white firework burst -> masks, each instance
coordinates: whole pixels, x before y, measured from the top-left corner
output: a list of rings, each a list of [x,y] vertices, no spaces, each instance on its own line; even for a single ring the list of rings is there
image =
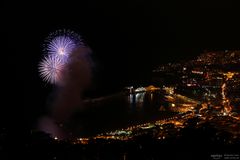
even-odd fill
[[[52,33],[46,38],[44,46],[44,51],[48,54],[53,54],[58,56],[62,58],[64,58],[64,60],[67,60],[67,58],[72,51],[76,48],[80,46],[84,46],[84,44],[80,36],[76,33],[72,31],[63,29],[65,30],[58,30]]]
[[[73,39],[70,38],[66,36],[57,36],[59,37],[55,37],[49,44],[47,48],[49,54],[54,54],[60,57],[64,57],[69,55],[73,50],[76,46],[76,45]]]
[[[51,55],[44,57],[44,58],[39,64],[39,69],[40,75],[43,79],[44,81],[49,82],[53,84],[54,84],[58,83],[61,79],[63,68],[65,64],[62,59],[55,55]]]

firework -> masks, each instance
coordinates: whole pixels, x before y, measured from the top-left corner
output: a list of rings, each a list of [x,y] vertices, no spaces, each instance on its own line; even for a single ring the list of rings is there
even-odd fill
[[[73,50],[76,46],[73,40],[68,37],[64,36],[60,36],[55,38],[50,42],[50,43],[47,49],[49,53],[50,54],[54,54],[60,57],[64,57],[69,55]]]
[[[44,59],[40,62],[39,67],[40,75],[43,79],[44,81],[49,82],[53,84],[54,84],[58,83],[61,79],[62,72],[65,65],[65,64],[62,59],[55,55],[51,55],[44,57]]]
[[[74,50],[80,47],[84,47],[85,46],[80,36],[74,32],[69,30],[57,30],[57,31],[50,34],[46,39],[44,45],[44,51],[46,54],[43,60],[40,62],[39,67],[40,75],[43,79],[44,81],[49,82],[53,84],[59,84],[60,80],[63,75],[62,71],[68,63],[70,55],[74,52]]]
[[[46,45],[45,43],[44,49],[47,54],[51,54],[59,56],[61,58],[65,58],[62,60],[67,60],[67,58],[72,52],[76,47],[83,45],[81,37],[79,35],[72,31],[66,30],[59,30],[51,34],[50,35],[46,40]]]

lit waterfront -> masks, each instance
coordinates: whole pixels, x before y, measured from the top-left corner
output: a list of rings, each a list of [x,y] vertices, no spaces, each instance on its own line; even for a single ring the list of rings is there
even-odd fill
[[[160,84],[161,88],[157,88],[153,86],[145,87],[141,87],[134,90],[137,91],[136,95],[129,94],[129,100],[130,104],[138,101],[136,108],[141,108],[144,95],[139,95],[138,91],[143,91],[143,94],[150,92],[150,101],[154,99],[152,95],[154,91],[159,90],[165,95],[160,99],[164,99],[164,103],[158,103],[158,111],[168,111],[177,113],[171,116],[163,118],[158,117],[158,120],[131,126],[127,128],[120,129],[110,132],[99,134],[93,138],[129,140],[137,136],[145,134],[149,135],[153,138],[162,140],[172,136],[177,137],[181,135],[181,129],[188,127],[203,129],[209,126],[216,129],[214,133],[215,137],[210,138],[213,141],[223,141],[224,144],[238,143],[240,140],[239,96],[238,91],[240,84],[239,78],[240,72],[238,68],[240,52],[238,51],[230,51],[226,50],[223,52],[216,52],[205,53],[190,62],[163,65],[154,70],[153,71],[155,78],[155,83]],[[130,87],[131,92],[135,91]]]
[[[164,88],[161,90],[165,91],[164,97],[166,98],[166,102],[168,102],[168,107],[166,108],[162,106],[159,107],[159,111],[166,111],[166,109],[175,113],[176,114],[166,117],[159,117],[159,120],[139,124],[130,126],[126,128],[123,128],[108,132],[97,134],[96,136],[85,138],[78,138],[73,140],[72,143],[77,144],[88,144],[89,139],[94,140],[100,139],[109,140],[113,140],[130,141],[139,136],[146,135],[151,135],[151,137],[157,140],[164,140],[168,138],[177,137],[181,137],[182,129],[189,127],[189,120],[190,122],[194,119],[197,123],[191,127],[200,128],[207,122],[212,126],[218,130],[218,131],[214,140],[218,140],[220,135],[221,135],[221,131],[225,131],[233,136],[233,137],[224,139],[224,143],[233,143],[240,140],[240,121],[239,117],[230,114],[226,115],[221,114],[220,110],[217,114],[214,109],[212,110],[206,108],[205,104],[201,104],[200,102],[179,94],[175,94],[174,92],[170,92],[169,88]],[[142,105],[143,101],[144,102],[143,98],[147,92],[141,92],[143,93],[132,94],[128,95],[128,100],[131,104],[135,101],[137,105]],[[136,98],[137,100],[131,100],[134,96],[142,98]],[[154,94],[153,92],[149,94]],[[210,114],[208,113],[213,112]]]

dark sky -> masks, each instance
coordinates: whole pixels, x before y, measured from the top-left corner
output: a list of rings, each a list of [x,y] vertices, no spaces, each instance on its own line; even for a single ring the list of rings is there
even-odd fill
[[[37,67],[42,55],[42,43],[48,34],[58,29],[70,29],[82,35],[82,36],[93,51],[93,57],[96,67],[94,71],[94,89],[106,87],[117,90],[125,85],[131,84],[136,80],[141,80],[150,72],[152,68],[158,64],[194,57],[206,49],[236,49],[240,48],[240,18],[239,9],[235,3],[229,0],[198,1],[175,1],[169,0],[165,1],[154,0],[150,1],[134,0],[125,2],[109,0],[101,1],[86,0],[75,2],[66,1],[48,2],[36,2],[34,1],[26,3],[22,2],[15,3],[11,1],[2,4],[1,11],[3,16],[4,26],[3,34],[7,36],[7,46],[6,51],[7,59],[7,71],[5,70],[7,91],[6,94],[13,98],[14,96],[24,95],[24,105],[31,107],[37,103],[40,106],[45,104],[45,100],[51,90],[50,86],[44,84],[39,77]],[[20,90],[15,88],[20,86]],[[32,114],[29,110],[28,114]]]

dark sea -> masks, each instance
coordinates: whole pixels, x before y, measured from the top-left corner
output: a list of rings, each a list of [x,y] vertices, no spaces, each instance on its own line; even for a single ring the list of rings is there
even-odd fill
[[[85,109],[76,113],[72,121],[72,125],[74,129],[74,133],[78,136],[93,136],[97,134],[105,132],[128,127],[133,125],[140,124],[145,122],[149,122],[170,117],[176,114],[168,109],[169,104],[164,99],[164,94],[159,91],[153,92],[143,92],[132,94],[121,92],[111,95],[93,99],[89,99],[84,101]],[[161,106],[163,106],[161,110],[160,109]]]

